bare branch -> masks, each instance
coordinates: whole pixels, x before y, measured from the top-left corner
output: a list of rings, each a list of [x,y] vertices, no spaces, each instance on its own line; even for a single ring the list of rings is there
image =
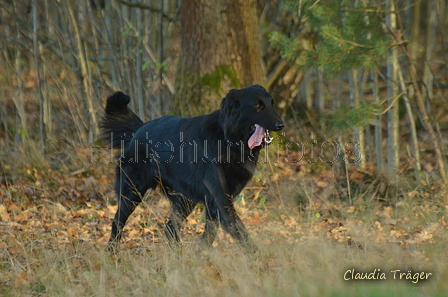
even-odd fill
[[[160,11],[160,9],[147,5],[140,3],[135,3],[124,0],[115,0],[119,3],[126,6],[138,8],[151,11],[152,12],[157,13],[161,13],[163,17],[172,22],[175,22],[175,19]]]

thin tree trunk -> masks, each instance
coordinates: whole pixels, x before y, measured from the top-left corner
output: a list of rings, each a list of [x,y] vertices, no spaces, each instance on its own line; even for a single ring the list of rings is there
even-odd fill
[[[373,156],[374,152],[373,151],[374,149],[372,133],[370,131],[370,124],[367,124],[362,127],[363,132],[365,140],[364,142],[365,144],[365,150],[364,148],[365,154],[365,164],[374,162],[373,161]],[[369,77],[369,69],[367,68],[362,68],[362,73],[360,77],[360,82],[359,86],[360,86],[359,94],[361,102],[364,103],[366,102],[365,98],[365,94],[364,90],[367,89],[367,84]]]
[[[325,106],[325,99],[324,84],[324,80],[323,75],[324,77],[324,73],[321,69],[317,69],[316,73],[317,73],[316,101],[315,105],[318,113],[323,113]]]
[[[410,49],[407,53],[410,63],[410,76],[413,88],[416,104],[418,108],[420,120],[427,131],[433,144],[437,162],[442,179],[445,184],[448,180],[447,179],[446,165],[440,139],[437,136],[436,132],[432,126],[426,106],[430,106],[430,101],[425,100],[428,97],[423,95],[418,82],[420,78],[418,75],[417,68],[418,50],[420,42],[420,21],[422,2],[417,0],[413,9]],[[428,83],[433,84],[429,80],[432,75],[430,75],[430,70],[427,63],[429,62],[427,59],[431,57],[431,45],[428,44],[426,48],[426,58],[425,65],[426,81],[424,77],[423,80],[426,86],[426,90],[425,94],[430,94],[431,96],[433,91],[429,92]],[[428,5],[428,10],[429,18],[431,18],[431,5]],[[432,23],[428,19],[428,28],[431,30]],[[426,35],[429,42],[431,43],[431,36]]]
[[[446,185],[447,181],[447,177],[446,166],[444,161],[442,149],[438,138],[431,124],[426,108],[424,99],[419,89],[416,81],[413,81],[413,84],[416,97],[416,102],[418,107],[421,114],[420,117],[426,130],[428,131],[429,135],[434,146],[434,150],[436,154],[437,163],[438,163],[441,176],[442,180]]]
[[[439,34],[440,46],[441,46],[440,51],[441,52],[445,53],[446,49],[445,30],[446,32],[445,28],[447,28],[447,23],[448,23],[446,15],[447,4],[445,0],[439,0],[436,4],[436,12],[437,26],[438,24],[437,30],[438,36]],[[444,66],[445,70],[445,76],[448,75],[448,59],[447,55],[443,55]]]
[[[398,47],[393,45],[387,58],[387,73],[388,105],[390,108],[387,114],[388,116],[388,173],[389,177],[395,176],[399,167],[399,116],[398,101],[393,100],[399,95],[398,82]],[[387,0],[386,5],[388,11],[391,11],[387,16],[386,22],[390,30],[395,33],[397,26],[396,12],[394,0]]]
[[[18,96],[12,96],[13,101],[20,119],[20,124],[18,127],[17,135],[19,135],[23,138],[27,138],[27,118],[23,98],[23,90],[22,69],[21,61],[22,57],[22,50],[18,44],[16,51],[15,63],[15,67],[17,82],[17,88]],[[20,45],[21,35],[18,26],[16,23],[16,34],[18,42]],[[18,13],[16,4],[14,1],[14,9],[16,14]]]
[[[143,100],[143,94],[142,63],[142,54],[143,32],[143,23],[142,16],[143,12],[141,9],[137,8],[136,16],[137,20],[137,35],[138,41],[137,39],[136,58],[136,69],[137,91],[138,113],[141,120],[145,122],[145,115],[144,111],[145,111]]]
[[[52,121],[52,112],[49,93],[49,85],[45,83],[43,88],[44,100],[44,123],[48,134],[52,134],[54,129]],[[41,42],[39,45],[39,51],[41,55],[42,60],[43,76],[45,78],[49,76],[50,72],[48,65],[48,59],[45,53],[45,47]],[[50,9],[48,5],[48,0],[44,0],[45,10],[45,18],[47,34],[50,35],[52,30],[52,26],[50,24]]]
[[[418,58],[418,51],[420,47],[420,39],[419,41],[420,33],[420,19],[421,13],[422,1],[414,1],[410,0],[415,3],[412,7],[412,14],[410,26],[410,42],[409,40],[410,56],[411,58],[413,63],[416,63]]]
[[[19,46],[17,49],[15,63],[17,82],[17,88],[18,96],[12,96],[13,101],[17,111],[20,121],[20,123],[17,128],[16,134],[22,137],[22,138],[26,138],[27,134],[26,119],[26,114],[23,101],[23,81],[21,75],[22,75],[21,58],[21,50]]]
[[[109,48],[111,57],[112,57],[113,65],[111,65],[111,76],[112,80],[111,82],[111,86],[116,88],[121,89],[122,85],[122,82],[120,73],[118,60],[116,50],[116,46],[114,30],[112,19],[113,8],[111,3],[107,0],[105,3],[105,14],[104,18],[105,26],[104,30],[105,34],[104,34],[106,42]]]
[[[39,100],[39,106],[40,126],[39,126],[41,142],[41,151],[44,156],[46,149],[46,134],[44,112],[44,97],[42,93],[42,83],[40,77],[39,48],[37,38],[38,23],[37,10],[37,0],[33,0],[32,4],[33,22],[33,47],[34,63],[36,74],[38,92]]]
[[[124,36],[124,42],[122,42],[121,46],[124,65],[124,73],[123,71],[124,76],[125,92],[129,93],[133,97],[135,93],[133,81],[133,73],[134,73],[132,65],[133,61],[127,58],[128,56],[132,56],[132,52],[134,47],[134,41],[132,35],[132,30]],[[132,29],[131,24],[133,23],[133,19],[135,8],[131,7],[124,7],[123,10],[124,19],[126,22],[125,28]],[[133,110],[136,110],[136,101],[131,99],[130,106]]]
[[[380,171],[384,171],[383,151],[382,140],[383,142],[382,123],[382,116],[378,114],[375,118],[375,142],[376,162],[377,166]],[[378,75],[376,69],[372,69],[371,73],[372,77],[372,81],[373,101],[375,104],[380,102],[379,94],[378,81]]]
[[[94,133],[94,138],[98,137],[100,134],[98,121],[93,101],[90,83],[90,80],[87,63],[84,50],[83,42],[81,38],[78,21],[73,11],[71,3],[67,3],[67,6],[72,23],[74,28],[77,44],[78,56],[81,69],[82,81],[83,81],[84,91],[86,98],[88,109],[92,123],[92,129]]]
[[[43,115],[44,123],[46,131],[46,134],[52,134],[53,130],[53,126],[51,120],[51,105],[49,101],[49,88],[48,84],[42,84],[43,102]],[[48,65],[48,61],[44,54],[44,46],[41,44],[39,44],[39,53],[41,57],[42,63],[42,74],[44,78],[48,77],[49,71],[47,65]]]
[[[431,123],[426,107],[426,101],[420,89],[417,79],[418,78],[417,71],[415,63],[414,64],[412,60],[410,64],[411,70],[411,75],[412,85],[414,89],[416,104],[419,110],[420,114],[420,118],[424,126],[428,133],[433,144],[437,162],[443,183],[447,183],[448,180],[447,175],[446,166],[444,158],[444,154],[442,150],[441,142],[438,137]],[[410,55],[408,52],[408,58]]]
[[[433,96],[433,82],[434,80],[431,67],[433,58],[433,54],[435,43],[436,14],[435,0],[431,0],[427,2],[427,28],[425,33],[426,37],[425,57],[424,66],[423,76],[423,80],[426,90],[422,95],[428,100],[432,100]],[[429,110],[430,105],[428,105]]]
[[[350,97],[351,105],[356,108],[360,106],[361,102],[360,94],[358,69],[354,68],[349,76],[350,80]],[[353,131],[354,131],[354,141],[359,144],[359,156],[360,154],[359,162],[356,162],[356,167],[366,167],[365,140],[365,135],[363,127],[355,127]]]
[[[94,54],[90,57],[94,63],[88,63],[89,77],[101,77],[101,71],[104,67],[104,62],[102,58],[102,52],[100,48],[100,39],[98,26],[98,22],[99,16],[95,12],[91,4],[87,4],[88,18],[89,25],[91,25],[87,27],[87,31],[90,26],[90,32],[88,31],[92,36],[94,49],[93,50]],[[91,83],[91,89],[92,95],[98,93],[95,89],[95,85]],[[85,43],[85,52],[88,53],[87,43]],[[94,2],[93,3],[97,4],[97,0],[90,0]]]
[[[310,70],[306,70],[303,82],[304,85],[305,97],[306,106],[308,110],[312,110],[313,104],[313,90],[312,77],[312,73],[313,71],[309,69]]]
[[[163,24],[164,2],[164,0],[159,0],[159,7],[160,11],[158,17],[158,51],[159,67],[157,75],[158,79],[158,83],[156,103],[156,112],[160,113],[162,109],[163,95],[163,75],[164,71],[163,67],[164,57],[164,47]]]
[[[406,108],[409,120],[410,126],[412,146],[413,155],[414,159],[414,169],[417,174],[421,171],[421,167],[419,150],[418,143],[418,137],[416,129],[415,121],[412,108],[409,99],[407,87],[406,88],[404,77],[401,68],[399,68],[399,77],[402,91],[404,94],[403,98]]]

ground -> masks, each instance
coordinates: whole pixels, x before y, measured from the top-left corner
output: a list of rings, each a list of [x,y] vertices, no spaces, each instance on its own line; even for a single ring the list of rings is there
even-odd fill
[[[199,296],[393,296],[404,294],[408,296],[444,296],[447,288],[448,273],[447,226],[445,219],[448,207],[444,188],[434,182],[399,180],[393,186],[370,168],[349,167],[350,192],[333,170],[305,162],[301,164],[281,161],[261,164],[253,180],[236,200],[237,210],[260,250],[258,254],[247,254],[222,231],[211,249],[203,249],[196,244],[204,227],[203,211],[199,206],[182,228],[182,247],[175,250],[169,248],[163,234],[163,227],[169,208],[169,203],[158,190],[147,193],[144,204],[134,212],[126,226],[120,252],[116,255],[107,254],[105,250],[116,208],[112,182],[114,164],[107,152],[92,152],[89,147],[76,150],[79,159],[93,158],[86,162],[80,162],[81,167],[71,166],[55,169],[51,164],[40,168],[23,168],[23,180],[8,181],[11,165],[2,163],[4,175],[0,193],[0,292],[2,296],[85,296],[89,295],[112,296]]]

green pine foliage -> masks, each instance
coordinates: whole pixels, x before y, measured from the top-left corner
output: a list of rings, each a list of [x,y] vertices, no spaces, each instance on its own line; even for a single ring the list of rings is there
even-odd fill
[[[355,6],[354,1],[344,0],[327,0],[323,1],[307,0],[287,0],[284,7],[289,11],[296,13],[303,23],[311,28],[313,48],[304,49],[303,45],[303,36],[286,36],[276,32],[272,34],[270,40],[281,52],[284,58],[295,61],[298,67],[303,68],[317,67],[329,74],[337,74],[356,67],[364,67],[371,68],[385,63],[388,47],[387,34],[383,26],[384,14],[384,9],[374,0],[359,1]]]
[[[354,106],[344,105],[339,108],[333,113],[322,115],[322,123],[330,129],[335,129],[342,132],[343,131],[351,130],[355,128],[359,128],[362,127],[370,121],[372,121],[376,115],[380,114],[382,108],[379,103],[371,103],[367,104],[365,103],[358,106]]]

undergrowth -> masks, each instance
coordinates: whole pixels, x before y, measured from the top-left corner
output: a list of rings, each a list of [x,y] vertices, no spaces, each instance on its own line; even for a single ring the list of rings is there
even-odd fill
[[[114,171],[110,151],[86,147],[60,152],[52,158],[41,158],[36,145],[10,152],[2,152],[1,165],[2,172],[0,214],[0,295],[5,296],[160,296],[395,296],[403,294],[410,296],[444,296],[448,274],[446,242],[448,238],[445,218],[448,206],[446,188],[431,180],[416,180],[399,175],[393,183],[371,168],[358,169],[354,166],[345,171],[333,166],[317,166],[311,163],[272,162],[261,164],[254,178],[236,201],[237,210],[260,249],[257,255],[245,254],[226,233],[221,232],[212,248],[205,250],[196,245],[204,227],[203,211],[200,207],[190,216],[182,230],[183,249],[171,251],[161,231],[169,210],[169,204],[160,191],[151,191],[127,223],[120,253],[116,256],[107,255],[105,249],[110,231],[110,223],[116,209],[112,183]],[[378,277],[384,272],[387,280],[344,280],[344,276],[351,278],[352,273],[372,273]],[[423,272],[431,274],[427,280],[394,279],[393,270],[412,275]],[[70,161],[58,165],[57,158]],[[21,158],[12,159],[12,154]]]

